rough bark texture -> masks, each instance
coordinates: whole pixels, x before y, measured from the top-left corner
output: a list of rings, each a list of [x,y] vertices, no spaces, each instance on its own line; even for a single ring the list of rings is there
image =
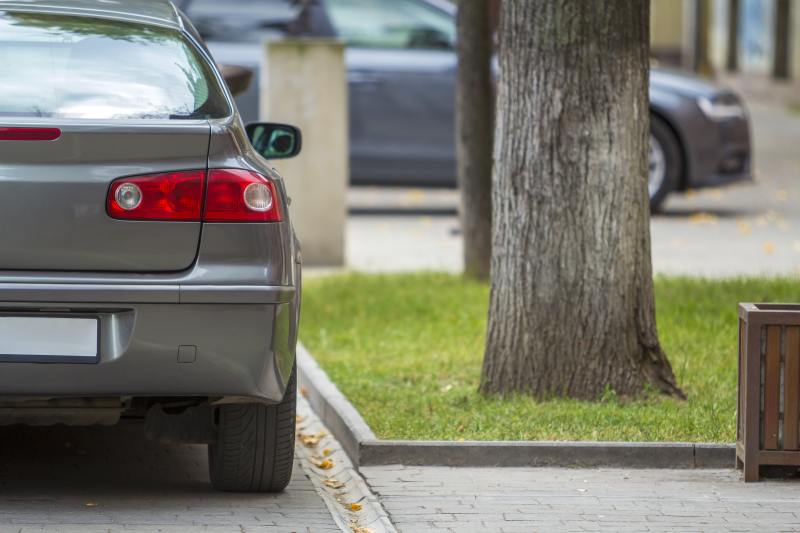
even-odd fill
[[[459,69],[456,95],[458,180],[461,191],[461,224],[464,240],[464,262],[466,275],[474,278],[488,280],[491,254],[491,183],[494,122],[493,113],[494,103],[491,72],[492,38],[490,27],[489,0],[470,0],[460,3],[457,17]]]
[[[652,279],[647,186],[649,27],[649,0],[504,0],[500,41],[501,78],[498,89],[495,155],[492,278],[490,313],[481,389],[487,393],[525,392],[538,397],[563,396],[592,399],[601,395],[607,385],[623,395],[639,393],[649,384],[666,393],[683,397],[657,336]]]

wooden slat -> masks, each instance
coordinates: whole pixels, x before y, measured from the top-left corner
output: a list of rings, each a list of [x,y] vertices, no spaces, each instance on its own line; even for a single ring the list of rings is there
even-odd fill
[[[744,436],[744,404],[745,382],[744,378],[745,374],[745,363],[744,356],[746,352],[745,347],[745,336],[744,334],[746,325],[743,319],[739,319],[738,367],[738,384],[737,407],[737,441],[743,440]]]
[[[764,450],[778,450],[779,415],[780,383],[780,348],[781,326],[768,326],[765,360],[764,405]]]
[[[788,327],[786,331],[785,345],[784,390],[784,450],[798,450],[798,424],[800,416],[799,410],[800,390],[800,327]]]
[[[746,367],[745,372],[744,425],[744,456],[743,463],[744,477],[746,482],[758,481],[760,477],[758,458],[761,431],[760,420],[760,403],[761,343],[762,329],[760,325],[746,321],[747,325],[745,333],[745,343],[747,354],[745,358]]]
[[[760,451],[757,458],[758,462],[763,465],[795,465],[800,466],[800,453],[793,451],[785,451],[780,450],[776,451]]]

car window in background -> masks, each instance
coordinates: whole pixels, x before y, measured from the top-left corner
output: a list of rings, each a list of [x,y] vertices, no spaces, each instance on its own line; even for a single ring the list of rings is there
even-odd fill
[[[303,10],[301,1],[293,0],[185,0],[181,5],[183,10],[191,20],[203,38],[210,41],[237,42],[260,42],[267,39],[273,39],[285,36],[300,17]]]
[[[453,47],[455,42],[455,26],[453,18],[448,14],[417,0],[326,0],[326,4],[331,21],[338,35],[351,46],[369,48],[422,49],[448,49]]]
[[[228,104],[208,65],[180,33],[169,29],[91,18],[29,13],[0,11],[0,116],[93,119],[200,119],[224,117],[230,113]]]

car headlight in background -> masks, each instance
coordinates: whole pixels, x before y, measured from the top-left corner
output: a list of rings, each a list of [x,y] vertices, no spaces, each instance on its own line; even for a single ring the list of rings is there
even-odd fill
[[[704,114],[711,120],[724,120],[732,118],[742,118],[745,114],[744,108],[738,97],[731,93],[721,93],[710,97],[700,97],[697,101],[698,105]]]

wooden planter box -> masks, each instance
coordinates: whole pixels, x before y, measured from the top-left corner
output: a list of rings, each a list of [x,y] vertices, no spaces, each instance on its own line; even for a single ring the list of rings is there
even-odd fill
[[[745,303],[739,305],[739,368],[737,434],[737,468],[744,468],[744,481],[758,481],[761,465],[800,466],[800,304],[755,304]]]

